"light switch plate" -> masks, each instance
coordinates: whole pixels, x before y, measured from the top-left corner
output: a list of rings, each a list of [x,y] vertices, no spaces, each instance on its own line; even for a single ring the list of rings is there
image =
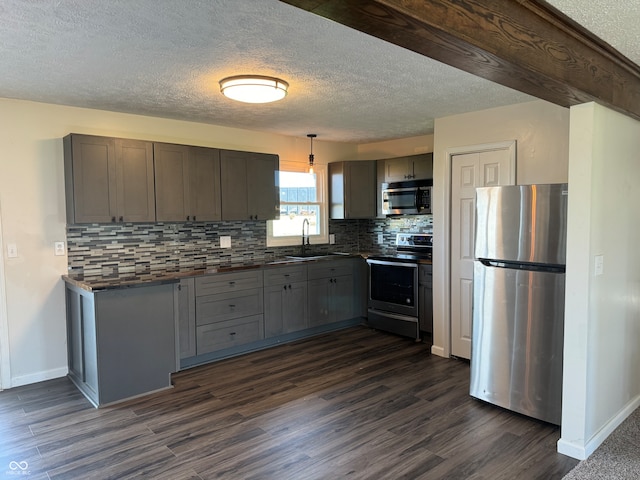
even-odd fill
[[[603,255],[596,255],[594,261],[594,272],[595,276],[598,276],[603,275],[604,271],[604,259]]]
[[[221,236],[219,237],[220,241],[220,248],[231,248],[231,237],[229,236]]]
[[[377,243],[379,244],[383,244],[384,240],[383,234],[381,233],[380,232],[377,236]]]
[[[8,258],[17,258],[18,256],[17,248],[16,244],[7,244],[7,254]]]
[[[330,234],[329,237],[329,243],[333,245],[334,243],[335,245],[335,234]]]
[[[64,256],[66,252],[65,249],[65,242],[59,241],[58,242],[54,242],[54,252],[55,256]]]

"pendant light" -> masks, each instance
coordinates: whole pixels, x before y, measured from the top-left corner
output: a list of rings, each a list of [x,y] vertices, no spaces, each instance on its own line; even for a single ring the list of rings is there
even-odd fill
[[[275,77],[262,76],[258,75],[239,75],[225,78],[219,81],[221,93],[231,99],[247,103],[266,103],[280,100],[286,96],[289,84],[285,81]]]
[[[313,139],[317,137],[317,135],[315,134],[307,134],[307,137],[310,138],[310,144],[309,165],[309,173],[311,174],[315,173],[313,171],[314,162],[313,147]]]

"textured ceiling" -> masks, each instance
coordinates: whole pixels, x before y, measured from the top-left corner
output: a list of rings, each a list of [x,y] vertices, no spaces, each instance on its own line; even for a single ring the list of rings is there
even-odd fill
[[[470,111],[533,100],[528,96],[466,73],[275,0],[9,0],[0,3],[0,97],[14,98],[208,123],[301,137],[315,132],[320,140],[362,143],[432,133],[435,118]],[[550,1],[636,62],[640,62],[638,1]],[[219,94],[218,80],[227,76],[248,73],[277,76],[291,83],[288,98],[274,104],[250,105],[231,101]]]

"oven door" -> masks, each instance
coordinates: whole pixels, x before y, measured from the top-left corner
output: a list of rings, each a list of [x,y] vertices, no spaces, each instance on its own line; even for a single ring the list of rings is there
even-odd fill
[[[418,317],[418,263],[408,263],[389,260],[368,259],[369,271],[369,292],[368,307],[374,309],[414,317]]]

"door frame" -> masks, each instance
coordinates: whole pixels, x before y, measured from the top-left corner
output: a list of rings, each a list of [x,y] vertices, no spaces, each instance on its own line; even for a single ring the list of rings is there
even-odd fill
[[[451,356],[451,242],[452,234],[451,230],[452,186],[452,171],[453,165],[452,158],[456,155],[478,153],[495,150],[509,150],[511,174],[513,183],[517,183],[516,161],[517,157],[517,141],[513,139],[507,141],[447,148],[445,152],[445,168],[446,178],[444,182],[445,190],[443,198],[445,203],[444,208],[445,212],[443,230],[444,237],[442,242],[443,252],[445,259],[443,277],[442,305],[443,321],[441,325],[443,329],[442,336],[443,342],[442,347],[433,347],[432,352],[437,355],[448,358]]]
[[[4,259],[5,245],[3,240],[2,221],[2,211],[0,206],[0,391],[11,386],[11,376],[9,348],[8,319],[8,315],[5,276],[5,264]]]

